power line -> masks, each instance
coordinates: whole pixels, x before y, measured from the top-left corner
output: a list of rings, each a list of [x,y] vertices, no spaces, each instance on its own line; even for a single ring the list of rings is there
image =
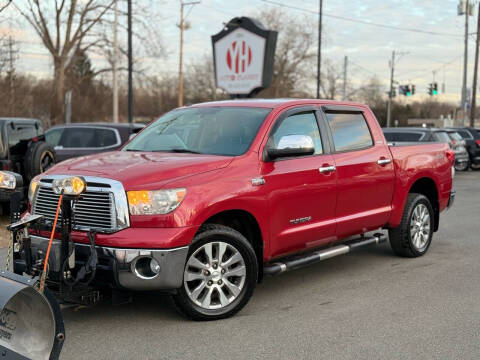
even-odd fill
[[[441,70],[443,68],[454,63],[456,61],[462,57],[464,56],[462,55],[460,55],[447,62],[444,62],[443,65],[440,66],[432,69],[431,67],[427,68],[410,71],[398,75],[399,77],[403,77],[403,76],[412,74],[413,73],[421,73],[415,76],[423,75],[423,73]]]
[[[462,37],[462,35],[430,31],[412,28],[399,27],[391,25],[384,24],[367,21],[336,15],[330,14],[324,12],[323,15],[327,17],[333,18],[356,23],[378,27],[387,28],[393,30],[409,32],[421,33],[430,35],[443,36],[455,37],[456,38]],[[261,0],[261,1],[278,6],[291,9],[310,13],[315,14],[319,12],[295,6],[285,4],[274,1],[268,0]]]

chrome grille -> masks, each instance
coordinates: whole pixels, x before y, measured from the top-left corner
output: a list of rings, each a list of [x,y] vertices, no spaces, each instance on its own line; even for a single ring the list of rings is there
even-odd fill
[[[113,195],[111,192],[99,191],[89,191],[87,183],[87,191],[82,195],[80,199],[75,201],[73,205],[73,219],[72,224],[74,229],[85,230],[94,228],[100,230],[111,231],[116,229],[116,216]],[[53,222],[55,215],[59,196],[53,192],[52,188],[40,185],[37,191],[33,206],[32,213],[42,215],[48,220]]]

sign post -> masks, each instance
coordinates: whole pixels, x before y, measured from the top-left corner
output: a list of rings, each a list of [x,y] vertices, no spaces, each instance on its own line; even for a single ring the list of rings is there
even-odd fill
[[[236,17],[229,21],[222,31],[212,36],[212,40],[216,86],[223,89],[234,98],[253,97],[261,90],[270,86],[272,80],[274,56],[278,32],[268,30],[257,20],[246,17]]]

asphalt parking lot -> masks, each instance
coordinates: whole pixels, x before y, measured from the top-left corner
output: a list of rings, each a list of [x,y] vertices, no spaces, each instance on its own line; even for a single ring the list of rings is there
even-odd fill
[[[371,247],[276,277],[268,278],[258,286],[252,299],[243,311],[233,318],[221,321],[202,323],[188,321],[178,316],[166,295],[148,294],[136,295],[133,303],[119,306],[100,305],[89,308],[63,310],[67,336],[61,359],[326,359],[480,359],[480,172],[470,172],[456,174],[455,185],[457,196],[454,208],[442,214],[440,228],[427,255],[416,259],[405,259],[394,256],[388,243],[377,247]]]

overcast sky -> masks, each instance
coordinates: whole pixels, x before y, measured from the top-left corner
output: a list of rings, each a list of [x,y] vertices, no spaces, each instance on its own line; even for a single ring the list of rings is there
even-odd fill
[[[462,84],[464,16],[457,16],[458,0],[324,0],[324,32],[323,57],[341,63],[346,54],[350,59],[350,81],[356,85],[375,74],[387,87],[389,80],[389,69],[388,65],[392,50],[405,53],[398,61],[396,69],[396,80],[400,83],[412,83],[417,85],[417,93],[424,94],[433,77],[432,71],[436,70],[436,79],[440,87],[445,78],[447,100],[457,101]],[[188,17],[191,27],[185,34],[184,52],[187,64],[195,59],[211,52],[210,36],[221,30],[222,24],[236,16],[253,16],[263,9],[270,9],[279,6],[262,0],[224,1],[217,0],[202,0],[200,4],[193,7]],[[145,0],[151,7],[152,13],[158,20],[158,27],[167,55],[161,59],[142,57],[143,63],[153,75],[168,71],[177,72],[178,60],[178,38],[179,0],[169,0],[161,1]],[[12,6],[3,15],[4,20],[0,24],[0,33],[11,31],[18,40],[19,53],[18,70],[40,76],[49,76],[51,69],[51,61],[36,36],[27,25],[22,22]],[[304,11],[284,7],[283,10],[309,24],[315,25],[318,18],[318,0],[271,0],[276,3],[300,8]],[[469,43],[468,87],[472,81],[475,38],[472,34]],[[476,10],[475,16],[470,18],[470,33],[476,32]],[[417,29],[425,32],[403,31],[387,27],[396,27],[406,29]],[[101,59],[94,58],[94,66],[101,67]],[[388,26],[374,26],[365,22]],[[343,17],[359,22],[336,18]],[[316,32],[317,28],[313,26],[311,31]]]

